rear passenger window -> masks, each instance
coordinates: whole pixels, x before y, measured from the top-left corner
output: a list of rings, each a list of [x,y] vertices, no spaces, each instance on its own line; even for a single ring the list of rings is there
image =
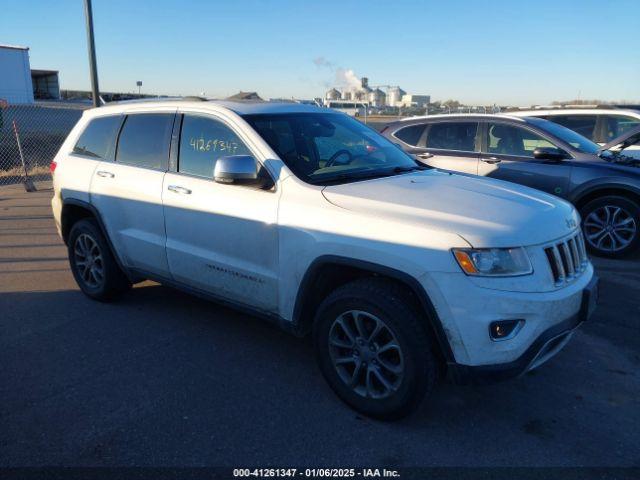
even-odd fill
[[[414,125],[403,128],[395,132],[393,135],[400,140],[405,143],[412,146],[418,146],[419,141],[427,125]]]
[[[117,128],[120,124],[121,120],[121,116],[110,116],[106,117],[99,117],[90,121],[83,132],[80,136],[73,150],[74,154],[84,155],[98,159],[107,159],[109,151],[113,147]]]
[[[476,151],[475,144],[478,125],[476,122],[445,122],[432,124],[428,132],[427,137],[426,148],[441,149],[472,152]]]
[[[222,122],[206,117],[185,115],[182,126],[180,141],[178,168],[179,172],[202,177],[213,178],[213,173],[216,161],[222,157],[236,155],[251,155],[250,151],[234,132]]]
[[[147,168],[163,170],[168,168],[169,147],[174,114],[134,114],[127,116],[118,141],[116,161],[122,163]]]
[[[548,120],[561,125],[574,131],[582,135],[591,140],[594,139],[597,116],[595,115],[584,115],[552,115],[547,117]]]

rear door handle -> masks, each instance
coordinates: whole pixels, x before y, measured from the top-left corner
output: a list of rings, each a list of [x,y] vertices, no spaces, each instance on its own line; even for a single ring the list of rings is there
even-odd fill
[[[501,160],[495,157],[489,157],[485,158],[481,158],[481,162],[482,161],[485,163],[492,164],[496,164],[501,162]]]
[[[97,171],[97,175],[101,177],[108,178],[113,178],[116,176],[112,173],[107,171]]]
[[[180,194],[191,194],[192,192],[191,190],[180,186],[174,185],[169,185],[167,190]]]

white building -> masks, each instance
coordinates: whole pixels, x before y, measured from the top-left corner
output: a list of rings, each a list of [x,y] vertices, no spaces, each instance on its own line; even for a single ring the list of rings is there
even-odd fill
[[[430,95],[425,95],[403,94],[401,101],[401,105],[405,107],[423,107],[427,106],[430,102]]]
[[[19,103],[17,104],[34,103],[33,89],[28,52],[28,47],[5,45],[0,44],[0,99],[3,99],[12,104]]]

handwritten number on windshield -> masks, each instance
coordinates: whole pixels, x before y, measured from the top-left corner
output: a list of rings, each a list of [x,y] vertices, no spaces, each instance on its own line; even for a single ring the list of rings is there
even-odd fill
[[[191,137],[189,143],[194,151],[205,152],[214,151],[227,152],[234,155],[238,148],[239,144],[233,141],[217,139],[206,139],[202,136],[198,138]]]

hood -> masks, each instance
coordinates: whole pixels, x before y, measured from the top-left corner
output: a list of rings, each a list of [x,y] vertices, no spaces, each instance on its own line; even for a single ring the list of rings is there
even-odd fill
[[[326,187],[323,191],[325,198],[336,206],[382,219],[387,218],[421,225],[426,228],[461,235],[472,247],[510,247],[540,244],[562,237],[575,230],[579,222],[579,217],[572,205],[560,199],[529,188],[497,180],[446,173],[435,170],[430,170],[372,180]]]
[[[573,166],[582,167],[597,168],[602,170],[601,177],[622,174],[626,177],[630,176],[637,177],[640,175],[640,160],[629,155],[611,152],[606,152],[599,155],[593,155],[592,158],[586,158],[570,162]]]
[[[601,151],[609,150],[615,147],[619,146],[623,149],[635,144],[637,144],[640,140],[640,125],[639,127],[634,128],[615,138],[608,143],[603,146],[600,150]]]

